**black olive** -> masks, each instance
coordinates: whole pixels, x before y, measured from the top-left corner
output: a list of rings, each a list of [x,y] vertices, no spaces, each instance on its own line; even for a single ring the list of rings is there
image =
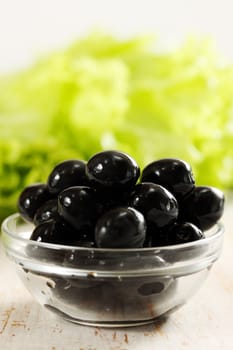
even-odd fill
[[[176,221],[178,214],[178,205],[176,200],[174,196],[167,190],[161,186],[156,184],[150,183],[141,183],[136,186],[132,194],[132,197],[130,202],[131,206],[141,212],[144,215],[148,228],[151,224],[154,228],[159,229],[164,228],[172,225]]]
[[[87,175],[93,186],[97,188],[105,188],[110,191],[127,190],[132,188],[136,183],[138,179],[140,174],[140,170],[136,162],[129,156],[127,154],[115,151],[104,151],[94,155],[87,163]]]
[[[18,201],[18,209],[21,215],[27,220],[31,222],[32,222],[35,214],[39,207],[40,207],[47,201],[52,198],[51,194],[49,193],[48,188],[46,184],[38,183],[39,184],[34,184],[25,188],[20,195]]]
[[[224,201],[225,201],[223,192],[218,189],[213,187],[203,186],[197,186],[190,195],[186,197],[180,205],[180,220],[185,221],[191,222],[197,226],[202,230],[206,230],[210,228],[216,224],[218,220],[222,217],[224,209]]]
[[[128,208],[116,208],[111,210],[107,212],[98,220],[95,231],[95,235],[96,243],[98,247],[107,248],[135,248],[142,247],[145,239],[146,231],[146,226],[145,221],[143,215],[136,210],[132,208],[126,207]]]
[[[76,186],[85,185],[89,184],[87,178],[85,171],[86,163],[80,160],[67,160],[62,162],[55,166],[55,167],[50,174],[48,178],[48,187],[51,193],[56,194],[69,187]]]
[[[169,158],[164,158],[151,163],[145,167],[142,173],[142,182],[150,182],[158,184],[164,187],[170,191],[177,199],[183,198],[187,193],[191,192],[194,187],[195,183],[191,167],[188,163],[184,161],[179,159]]]
[[[61,192],[58,197],[58,211],[61,216],[74,228],[80,230],[86,229],[92,227],[95,223],[100,212],[102,207],[96,198],[96,194],[95,190],[89,187],[85,186],[75,186],[67,189]]]

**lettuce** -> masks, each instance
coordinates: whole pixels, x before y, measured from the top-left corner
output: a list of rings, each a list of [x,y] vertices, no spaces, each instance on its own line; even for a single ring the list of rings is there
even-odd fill
[[[224,64],[210,40],[188,39],[183,45],[169,52],[161,52],[156,49],[154,38],[134,37],[127,40],[118,39],[104,33],[92,33],[62,50],[49,54],[23,71],[0,78],[0,212],[2,217],[16,210],[17,198],[22,188],[34,182],[45,182],[53,166],[60,161],[70,158],[88,159],[92,154],[104,149],[116,149],[127,152],[137,160],[141,167],[153,160],[164,157],[178,157],[186,160],[192,165],[198,184],[207,184],[226,189],[233,189],[233,66]]]

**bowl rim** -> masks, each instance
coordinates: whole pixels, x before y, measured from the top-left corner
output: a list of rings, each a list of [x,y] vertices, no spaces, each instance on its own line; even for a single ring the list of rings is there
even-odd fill
[[[110,253],[114,254],[114,252],[118,254],[120,253],[122,254],[133,253],[148,252],[148,254],[157,250],[161,251],[176,250],[181,250],[185,248],[191,249],[200,246],[207,245],[224,235],[225,229],[223,223],[220,221],[215,224],[209,231],[213,231],[210,235],[202,239],[186,243],[176,244],[161,246],[148,247],[138,248],[106,248],[88,247],[65,245],[57,244],[34,241],[27,238],[22,237],[13,233],[9,228],[9,223],[15,220],[20,219],[27,225],[32,225],[34,224],[27,221],[18,213],[14,213],[5,218],[2,223],[1,228],[3,235],[8,236],[15,241],[43,248],[58,250],[66,250],[74,252],[74,251]]]

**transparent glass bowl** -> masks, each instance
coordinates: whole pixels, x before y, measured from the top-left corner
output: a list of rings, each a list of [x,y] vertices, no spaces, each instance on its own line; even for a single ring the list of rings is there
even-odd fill
[[[56,314],[70,321],[86,325],[101,326],[131,326],[144,324],[152,322],[160,316],[168,314],[187,302],[205,280],[212,265],[219,258],[223,240],[223,226],[218,224],[206,233],[206,238],[202,240],[184,244],[155,248],[127,249],[107,249],[75,247],[35,242],[28,239],[34,227],[22,219],[17,213],[5,219],[2,226],[4,247],[8,256],[15,262],[20,277],[27,288],[39,303]]]

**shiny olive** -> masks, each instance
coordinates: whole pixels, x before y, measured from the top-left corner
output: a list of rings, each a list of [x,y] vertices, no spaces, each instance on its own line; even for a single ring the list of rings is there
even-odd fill
[[[139,177],[140,173],[139,167],[135,161],[129,156],[127,154],[115,151],[104,151],[94,155],[88,162],[86,167],[87,175],[92,185],[98,188],[106,188],[111,191],[124,190],[131,189],[136,183]]]
[[[40,207],[47,201],[52,198],[51,194],[49,193],[47,185],[45,184],[37,183],[39,184],[34,184],[25,188],[21,193],[18,200],[18,209],[21,215],[27,220],[32,222],[35,214],[39,207]]]
[[[34,216],[33,221],[35,225],[38,225],[43,222],[53,219],[59,219],[59,217],[57,205],[57,199],[52,199],[48,201],[47,201],[40,207],[39,207]]]
[[[58,212],[70,225],[79,230],[85,230],[85,229],[89,231],[94,224],[100,212],[102,207],[97,200],[95,190],[89,187],[85,186],[75,186],[67,189],[61,192],[58,197]]]
[[[222,217],[224,209],[224,203],[225,201],[223,192],[216,188],[207,186],[197,186],[190,195],[186,197],[180,205],[180,220],[187,221],[191,222],[197,226],[202,230],[206,230],[210,228],[216,224],[218,220]]]
[[[32,234],[30,239],[35,241],[42,242],[57,244],[68,245],[72,244],[73,242],[77,237],[76,231],[72,229],[66,222],[62,221],[57,221],[52,219],[50,220],[42,223],[37,226],[34,230]]]
[[[125,208],[116,208],[109,211],[102,215],[99,219],[96,225],[95,232],[95,238],[97,247],[106,248],[137,248],[142,247],[145,239],[146,231],[146,226],[144,218],[142,214],[136,210],[132,208],[127,207]]]
[[[153,226],[153,228],[158,229],[164,228],[169,226],[173,224],[176,220],[178,215],[178,205],[176,200],[174,196],[167,190],[163,187],[159,185],[151,183],[143,183],[136,185],[130,201],[130,205],[139,211],[143,214],[146,220],[148,227]]]
[[[167,240],[167,244],[177,244],[186,243],[202,239],[204,238],[204,234],[203,233],[198,227],[191,223],[187,222],[179,224],[175,224],[168,234]]]
[[[191,167],[188,163],[182,160],[178,159],[168,158],[164,158],[151,163],[145,167],[142,173],[142,182],[150,182],[158,184],[164,187],[170,191],[177,199],[183,198],[187,194],[192,191],[195,183]]]
[[[168,228],[167,229],[159,230],[152,226],[150,226],[148,230],[146,239],[144,243],[144,247],[157,247],[170,245],[186,243],[190,242],[204,238],[204,234],[198,227],[191,223],[187,222],[181,223],[176,223]]]
[[[48,178],[48,187],[51,193],[57,194],[66,188],[74,186],[87,185],[88,182],[85,171],[86,163],[80,160],[67,160],[62,162],[55,166],[55,167],[50,174]]]

